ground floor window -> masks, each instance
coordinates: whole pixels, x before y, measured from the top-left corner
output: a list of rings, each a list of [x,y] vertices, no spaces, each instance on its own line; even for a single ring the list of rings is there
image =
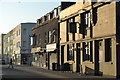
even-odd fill
[[[74,45],[73,44],[69,44],[68,46],[67,44],[67,54],[68,52],[67,56],[67,60],[71,60],[74,61]]]
[[[33,62],[37,62],[39,58],[37,54],[33,54]]]
[[[92,61],[92,41],[90,42],[83,42],[83,61]]]
[[[111,52],[112,52],[111,39],[109,38],[110,39],[106,39],[105,42],[105,62],[107,62],[111,61],[111,56],[112,56]]]

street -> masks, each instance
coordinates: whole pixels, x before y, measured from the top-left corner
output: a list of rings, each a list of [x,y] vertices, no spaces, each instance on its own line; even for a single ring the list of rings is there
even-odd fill
[[[106,76],[102,77],[104,76],[89,76],[83,75],[76,73],[67,72],[55,71],[43,69],[37,67],[29,66],[23,66],[25,65],[17,66],[15,64],[13,69],[9,68],[8,69],[8,65],[4,65],[3,64],[2,69],[0,72],[2,72],[2,80],[44,80],[48,79],[51,80],[49,79],[54,80],[81,80],[79,79],[86,80],[91,80],[89,79],[94,80],[92,79],[97,80],[95,79],[99,80],[104,79],[111,80],[115,79],[114,77]]]

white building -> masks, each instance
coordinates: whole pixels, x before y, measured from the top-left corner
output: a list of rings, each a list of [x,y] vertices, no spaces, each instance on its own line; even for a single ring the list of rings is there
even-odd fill
[[[19,64],[17,65],[24,64],[30,64],[31,60],[30,62],[31,58],[30,60],[31,56],[30,58],[31,54],[31,49],[30,40],[30,36],[32,32],[32,27],[34,27],[36,23],[20,23],[20,24],[15,27],[15,28],[10,31],[4,36],[4,40],[2,40],[1,39],[0,43],[2,43],[2,41],[4,41],[4,49],[5,50],[0,50],[2,54],[2,51],[4,51],[4,55],[6,55],[5,58],[4,57],[6,63],[9,63],[10,58],[12,58],[14,63],[15,64]],[[1,49],[3,48],[0,47],[0,48]],[[0,45],[1,46],[3,44]]]

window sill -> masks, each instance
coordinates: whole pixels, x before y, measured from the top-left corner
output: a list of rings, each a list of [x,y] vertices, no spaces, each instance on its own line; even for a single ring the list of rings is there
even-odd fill
[[[90,27],[87,27],[86,30],[90,30]]]
[[[94,62],[88,61],[83,61],[83,63],[88,64],[94,64]]]
[[[104,62],[110,64],[115,64],[111,61],[107,62]]]
[[[65,63],[67,63],[71,64],[75,63],[75,61],[69,60]]]

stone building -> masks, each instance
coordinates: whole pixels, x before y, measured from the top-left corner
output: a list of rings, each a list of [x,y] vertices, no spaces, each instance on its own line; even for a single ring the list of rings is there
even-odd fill
[[[57,69],[57,62],[59,65],[59,55],[58,57],[59,53],[59,22],[58,24],[59,17],[59,13],[64,9],[75,3],[76,2],[61,2],[61,5],[55,8],[50,12],[46,14],[39,19],[37,19],[37,23],[35,27],[32,30],[32,37],[31,39],[33,43],[32,44],[33,61],[32,63],[34,66],[38,66],[42,68],[51,69],[52,69],[52,68],[54,64],[55,69]]]
[[[3,49],[4,59],[6,64],[9,63],[10,58],[12,58],[13,50],[13,30],[9,31],[4,37],[3,39],[4,43],[3,41],[4,51]]]
[[[105,75],[117,76],[118,78],[120,75],[120,62],[119,64],[120,58],[120,22],[119,24],[120,16],[120,2],[114,2],[116,1],[110,2],[89,2],[85,1],[87,2],[75,2],[77,3],[61,11],[60,16],[60,65],[65,65],[63,64],[68,63],[69,65],[69,70],[73,71],[74,72],[78,72],[86,74]]]

